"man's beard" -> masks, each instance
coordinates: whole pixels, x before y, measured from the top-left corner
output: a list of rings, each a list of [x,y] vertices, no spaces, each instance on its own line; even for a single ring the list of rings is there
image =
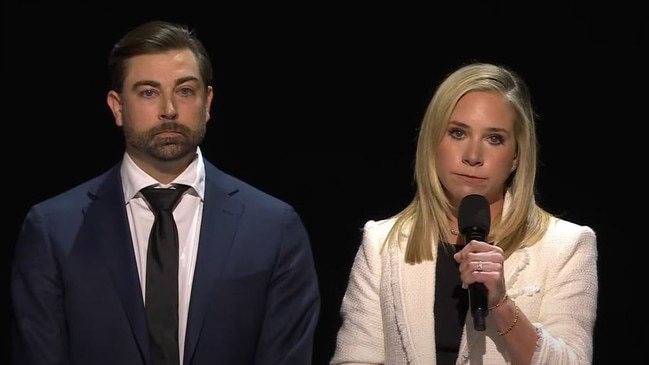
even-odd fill
[[[123,131],[126,144],[139,151],[160,161],[174,161],[196,152],[196,148],[202,141],[206,132],[206,123],[202,123],[197,130],[193,130],[179,123],[168,121],[145,132],[137,132],[133,128],[129,127],[129,123],[124,123]],[[156,135],[166,131],[173,131],[179,134],[170,137],[161,137]]]

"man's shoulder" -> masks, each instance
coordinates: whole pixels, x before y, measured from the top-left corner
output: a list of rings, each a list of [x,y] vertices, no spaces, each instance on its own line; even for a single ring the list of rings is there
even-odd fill
[[[206,186],[209,188],[217,188],[233,198],[243,201],[244,203],[262,207],[262,206],[280,208],[284,208],[291,205],[281,198],[267,191],[262,187],[257,186],[239,177],[235,176],[220,169],[206,161]]]
[[[80,182],[37,203],[32,207],[49,211],[60,211],[80,205],[86,205],[99,192],[103,184],[105,184],[108,177],[111,173],[115,173],[114,168],[101,174]],[[116,179],[116,188],[120,180]]]

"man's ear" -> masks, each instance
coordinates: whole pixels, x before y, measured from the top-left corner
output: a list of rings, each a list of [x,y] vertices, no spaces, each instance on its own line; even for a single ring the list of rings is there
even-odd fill
[[[122,127],[123,122],[122,117],[122,108],[120,95],[116,91],[110,90],[107,95],[107,103],[114,116],[116,126]]]

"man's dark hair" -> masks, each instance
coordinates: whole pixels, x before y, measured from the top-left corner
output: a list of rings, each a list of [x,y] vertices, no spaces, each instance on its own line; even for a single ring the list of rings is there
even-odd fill
[[[200,40],[196,37],[195,32],[185,25],[156,20],[145,23],[133,29],[124,35],[114,46],[109,54],[108,65],[111,89],[121,94],[125,79],[127,63],[130,58],[141,55],[162,53],[167,51],[187,49],[191,50],[195,56],[198,64],[200,75],[206,89],[212,82],[212,65],[209,55]]]

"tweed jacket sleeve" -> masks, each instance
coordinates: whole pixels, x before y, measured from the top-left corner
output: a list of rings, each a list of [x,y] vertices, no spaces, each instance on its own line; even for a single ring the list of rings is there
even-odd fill
[[[381,271],[381,247],[386,234],[389,227],[382,227],[386,230],[364,230],[361,244],[358,250],[354,261],[341,307],[342,325],[337,337],[336,352],[330,364],[384,364],[384,351],[385,347],[380,293]],[[365,224],[365,228],[376,225],[375,221],[370,221]]]

